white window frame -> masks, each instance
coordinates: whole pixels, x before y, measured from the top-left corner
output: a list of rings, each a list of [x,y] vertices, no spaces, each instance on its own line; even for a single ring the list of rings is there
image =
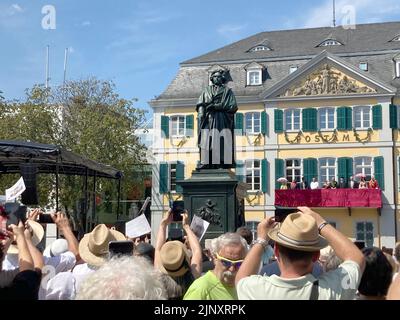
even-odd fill
[[[247,85],[249,86],[253,86],[262,85],[262,70],[261,68],[257,68],[257,69],[252,68],[252,69],[247,70]],[[250,81],[252,81],[251,76],[252,73],[257,73],[258,75],[258,81],[253,83]]]
[[[300,170],[300,174],[298,177],[298,181],[296,180],[297,183],[301,181],[301,177],[303,176],[303,172],[302,159],[298,158],[287,158],[289,159],[285,159],[285,177],[287,178],[288,182],[292,182],[294,180],[291,178],[289,178],[289,176],[287,173],[288,169],[292,171],[291,176],[294,177],[292,176],[296,177],[297,175],[292,173],[295,173],[296,170]],[[295,160],[299,161],[299,165],[297,166],[294,165],[290,166],[287,165],[287,161],[297,161]]]
[[[284,110],[284,123],[285,131],[292,132],[298,132],[302,127],[302,119],[301,110],[299,109],[288,109]],[[299,128],[297,129],[294,128],[294,118],[295,120],[294,113],[297,112],[299,113]],[[290,118],[291,120],[289,128],[288,124],[286,120],[287,118],[287,113],[291,113]]]
[[[371,106],[355,106],[353,109],[353,127],[356,129],[362,129],[367,130],[367,129],[372,127],[372,110]],[[357,126],[356,123],[356,115],[358,110],[361,110],[361,126]],[[368,126],[364,126],[365,114],[368,114],[369,118],[369,124]],[[368,112],[364,111],[368,108]]]
[[[375,223],[371,220],[358,220],[354,222],[354,232],[355,238],[353,239],[360,241],[364,241],[366,247],[370,247],[375,245]],[[367,240],[367,236],[366,225],[367,223],[371,223],[372,225],[372,245],[370,246],[368,245]],[[357,239],[357,226],[359,223],[363,223],[364,225],[364,239]]]
[[[293,73],[293,72],[297,71],[298,67],[297,65],[291,65],[289,68],[289,74]]]
[[[261,112],[247,112],[249,113],[245,113],[245,130],[246,134],[255,135],[261,133]],[[255,116],[258,116],[258,130],[255,130],[255,123],[257,122],[255,118]],[[248,128],[248,117],[251,117],[251,124],[250,128]]]
[[[359,69],[363,71],[368,71],[368,63],[366,62],[360,62],[359,65]],[[362,68],[362,66],[365,66],[365,68]]]
[[[184,115],[172,115],[174,116],[170,116],[170,136],[175,138],[184,137],[186,136],[186,116]],[[181,119],[179,118],[183,118],[183,134],[179,134],[179,125],[180,121],[178,119],[178,124],[176,132],[173,131],[173,126],[174,118]]]
[[[322,176],[322,170],[325,170],[325,176],[328,171],[333,168],[334,170],[334,174],[333,176],[336,180],[337,174],[337,159],[334,157],[325,157],[318,159],[318,180],[321,188],[327,179],[323,179]],[[332,165],[326,165],[326,161],[329,159],[331,160],[333,159],[334,160],[334,164]],[[328,174],[328,180],[330,181],[332,180],[332,176],[329,176]],[[322,164],[323,161],[325,161],[325,165]]]
[[[169,168],[168,181],[169,189],[171,193],[176,193],[176,176],[177,162],[170,162],[172,163],[168,163],[168,170]],[[173,185],[173,179],[174,181],[174,188]],[[173,166],[175,166],[174,168],[173,170]],[[173,177],[174,174],[174,179]]]
[[[250,159],[245,161],[246,178],[246,182],[250,189],[249,191],[254,191],[254,192],[262,190],[261,189],[261,160],[259,159]],[[259,183],[255,182],[255,178],[257,177],[256,172],[258,172]],[[254,165],[257,161],[258,163],[258,167]],[[249,176],[251,180],[249,183],[248,178]],[[258,183],[258,187],[256,186]]]
[[[395,78],[400,78],[400,59],[396,60],[395,61]]]
[[[254,47],[249,51],[253,52],[264,51],[271,51],[271,48],[267,47],[269,46],[262,45],[258,45]]]
[[[257,227],[260,222],[261,221],[249,220],[251,221],[246,221],[245,226],[251,231],[253,236],[253,240],[256,240],[257,238]]]
[[[336,109],[333,107],[324,107],[318,109],[318,129],[319,127],[321,131],[331,131],[335,129],[337,125],[336,113]],[[328,111],[328,110],[333,111],[333,120],[334,118],[333,127],[331,128],[327,127],[329,122]],[[325,116],[326,127],[324,128],[322,128],[321,119],[321,113],[324,112],[325,112],[324,118]]]
[[[372,176],[373,174],[374,176],[374,161],[373,157],[365,156],[360,156],[358,157],[354,157],[353,162],[354,163],[353,168],[354,175],[359,174],[357,173],[362,173],[367,177],[366,180]],[[367,169],[370,168],[371,170],[371,175],[366,174],[366,169]],[[362,161],[361,165],[357,165],[357,163],[356,163],[358,159],[362,159]],[[370,165],[367,165],[365,160],[367,159],[370,159]]]
[[[338,41],[333,39],[328,39],[324,41],[319,45],[319,47],[332,46],[340,46],[343,44]]]

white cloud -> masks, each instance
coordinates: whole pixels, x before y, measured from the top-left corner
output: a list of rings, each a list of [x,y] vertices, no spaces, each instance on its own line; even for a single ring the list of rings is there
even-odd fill
[[[379,0],[379,2],[375,0],[340,0],[336,2],[336,25],[344,25],[349,24],[349,18],[352,19],[352,12],[355,12],[355,24],[381,21],[391,14],[400,13],[400,5],[398,0]],[[306,14],[304,19],[298,23],[300,26],[308,28],[332,26],[333,21],[332,4],[332,0],[327,0],[321,5],[314,8],[307,14]]]
[[[16,11],[18,12],[22,12],[23,11],[22,7],[17,4],[12,4],[11,7],[12,8]]]
[[[7,16],[10,17],[15,15],[19,13],[21,13],[25,10],[19,5],[17,4],[13,4],[7,7],[2,10],[3,12],[0,16],[7,17]]]
[[[247,25],[237,25],[229,24],[225,24],[220,26],[217,28],[217,33],[230,41],[233,41],[242,37],[243,31],[246,29]]]
[[[89,27],[91,24],[91,22],[89,21],[83,21],[81,24],[81,26],[85,27]]]

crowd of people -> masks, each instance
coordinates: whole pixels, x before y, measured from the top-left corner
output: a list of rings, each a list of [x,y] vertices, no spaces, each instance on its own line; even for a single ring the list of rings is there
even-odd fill
[[[277,223],[274,217],[265,218],[257,227],[257,239],[253,239],[252,232],[244,226],[233,232],[225,233],[214,239],[206,239],[204,248],[191,229],[189,215],[185,211],[182,221],[183,238],[168,237],[167,230],[173,219],[171,209],[162,219],[154,246],[150,244],[148,237],[130,239],[120,232],[103,224],[98,225],[78,242],[71,228],[68,218],[62,213],[51,214],[61,236],[42,252],[36,247],[43,237],[43,228],[37,221],[41,210],[32,210],[25,224],[12,225],[2,234],[0,256],[0,300],[28,299],[55,300],[167,300],[237,300],[260,299],[265,300],[288,299],[321,300],[386,299],[400,299],[400,278],[398,274],[400,258],[400,242],[393,251],[385,248],[366,247],[362,249],[328,223],[317,213],[306,207],[299,207],[297,212],[289,214],[281,223]],[[132,241],[132,252],[114,256],[110,256],[109,243],[115,241]]]
[[[331,180],[327,180],[323,182],[322,187],[315,176],[309,184],[303,176],[299,182],[295,178],[290,182],[287,181],[287,179],[281,179],[281,184],[280,189],[292,189],[290,190],[299,189],[304,190],[309,189],[313,190],[318,189],[341,189],[345,188],[358,189],[379,189],[379,185],[377,181],[374,176],[371,176],[370,180],[367,181],[365,176],[361,176],[359,181],[356,181],[353,176],[350,176],[347,182],[344,177],[340,177],[338,182],[333,176]]]

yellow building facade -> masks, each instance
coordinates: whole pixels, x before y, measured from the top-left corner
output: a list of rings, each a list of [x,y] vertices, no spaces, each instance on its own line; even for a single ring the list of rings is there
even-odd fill
[[[283,177],[299,183],[303,176],[309,184],[314,177],[322,189],[323,181],[343,178],[347,184],[350,176],[365,175],[368,179],[375,175],[381,190],[381,201],[379,206],[350,204],[345,207],[313,207],[339,230],[352,239],[365,241],[366,245],[393,248],[398,236],[400,186],[399,182],[400,162],[399,110],[400,100],[397,96],[397,79],[400,75],[400,64],[396,63],[397,49],[400,53],[400,42],[376,55],[370,52],[355,53],[362,50],[363,36],[366,43],[371,32],[379,33],[380,27],[387,37],[388,29],[400,27],[400,23],[393,24],[365,25],[359,27],[359,37],[354,42],[362,44],[350,54],[339,51],[351,44],[338,42],[342,48],[314,47],[311,53],[301,55],[306,45],[298,38],[303,34],[306,40],[312,31],[323,38],[325,31],[330,38],[339,39],[346,30],[334,31],[324,28],[280,31],[297,35],[298,48],[288,49],[285,56],[276,57],[274,43],[281,48],[276,32],[268,32],[245,39],[233,48],[229,46],[183,63],[176,77],[164,93],[150,103],[154,111],[154,135],[153,151],[155,162],[153,167],[152,228],[155,233],[162,215],[168,209],[170,201],[182,198],[177,180],[189,178],[199,162],[199,150],[197,144],[197,115],[195,111],[197,98],[203,88],[207,86],[210,73],[218,68],[230,72],[232,82],[228,84],[236,95],[238,106],[235,122],[236,172],[237,179],[247,183],[249,188],[245,201],[245,220],[253,230],[261,219],[275,214],[276,194],[279,185],[276,179]],[[374,69],[386,66],[386,78]],[[242,42],[243,48],[240,55],[233,59]]]

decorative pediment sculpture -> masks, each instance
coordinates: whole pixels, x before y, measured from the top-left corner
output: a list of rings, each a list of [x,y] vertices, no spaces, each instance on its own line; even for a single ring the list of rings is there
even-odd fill
[[[282,96],[288,97],[289,96],[299,96],[322,95],[354,94],[357,93],[376,93],[377,91],[370,87],[365,85],[359,81],[352,78],[340,71],[326,64],[320,69],[307,76],[305,80],[298,83],[294,86],[286,90]]]

